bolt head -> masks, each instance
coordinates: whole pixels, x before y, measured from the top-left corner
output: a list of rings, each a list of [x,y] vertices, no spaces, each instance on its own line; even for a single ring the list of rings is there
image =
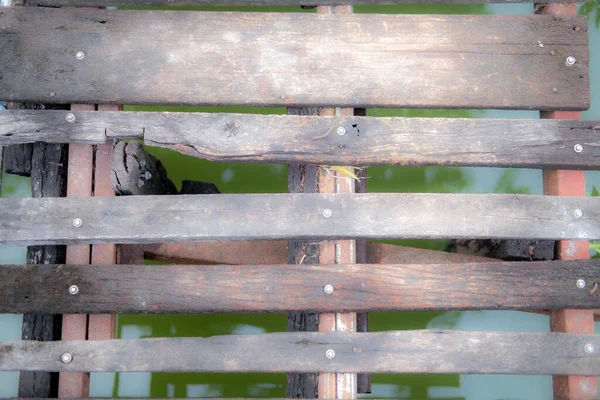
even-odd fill
[[[583,216],[583,213],[581,209],[575,209],[573,212],[574,217],[579,219],[580,218]]]
[[[148,180],[152,178],[152,175],[150,171],[145,171],[144,176],[145,179]]]
[[[576,62],[576,58],[572,56],[568,56],[565,62],[566,65],[569,66],[573,66]]]
[[[345,135],[347,133],[347,129],[345,127],[341,126],[337,128],[337,134],[341,136],[341,135]]]
[[[324,286],[324,292],[328,294],[329,294],[333,293],[334,289],[334,287],[330,284],[328,284]]]
[[[583,279],[578,279],[576,282],[576,286],[580,289],[581,289],[585,288],[586,284],[585,280]]]
[[[84,59],[85,56],[83,52],[80,51],[76,53],[76,58],[77,60],[81,60]]]
[[[82,226],[82,220],[79,218],[75,218],[72,223],[74,227],[78,228]]]
[[[61,361],[66,364],[70,363],[72,361],[73,357],[71,353],[63,353],[61,356]]]
[[[593,354],[595,350],[595,349],[594,345],[590,343],[591,344],[585,344],[584,349],[585,353],[589,354]]]
[[[580,144],[575,144],[573,148],[576,153],[581,153],[583,150],[583,146]]]
[[[328,349],[326,352],[326,357],[329,359],[333,359],[335,356],[335,351],[332,349]]]
[[[76,285],[71,285],[69,288],[69,294],[74,295],[78,294],[79,290],[78,286]]]
[[[75,122],[76,118],[73,113],[68,113],[66,116],[66,121],[70,123],[71,123]]]
[[[323,216],[326,218],[330,218],[332,215],[332,210],[330,209],[327,209],[323,210]]]

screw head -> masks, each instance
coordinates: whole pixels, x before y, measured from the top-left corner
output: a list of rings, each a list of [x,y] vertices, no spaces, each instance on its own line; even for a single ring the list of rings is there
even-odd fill
[[[568,56],[566,59],[565,64],[568,66],[573,66],[576,62],[576,58],[572,56]]]
[[[76,53],[76,58],[77,60],[81,60],[84,59],[85,56],[83,52],[80,51]]]
[[[332,215],[332,210],[330,209],[324,209],[323,212],[323,216],[326,218],[330,218]]]
[[[341,136],[341,135],[345,135],[347,133],[347,129],[345,127],[341,126],[337,128],[337,134]]]
[[[328,359],[333,359],[335,356],[335,351],[332,349],[328,349],[325,354]]]
[[[75,218],[72,223],[74,227],[78,228],[82,226],[82,220],[79,218]]]
[[[79,290],[78,286],[76,285],[71,285],[69,288],[69,294],[74,295],[78,294]]]
[[[61,356],[61,361],[66,364],[70,363],[72,361],[73,357],[74,356],[70,353],[63,353]]]
[[[574,217],[579,219],[580,218],[583,216],[583,213],[581,209],[575,209],[573,212]]]
[[[66,116],[66,121],[70,123],[72,123],[76,121],[76,118],[73,113],[68,113]]]
[[[152,178],[152,175],[150,171],[145,171],[144,175],[143,175],[146,180],[148,180]]]
[[[583,279],[578,279],[576,282],[576,286],[580,289],[581,289],[585,288],[586,284],[585,280]]]
[[[591,344],[585,344],[584,349],[585,353],[590,354],[594,353],[595,349],[594,345],[590,343]]]
[[[328,284],[324,286],[324,292],[328,294],[329,294],[333,293],[334,289],[334,287],[330,284]]]
[[[576,153],[581,153],[583,150],[583,146],[580,144],[575,144],[573,148]]]

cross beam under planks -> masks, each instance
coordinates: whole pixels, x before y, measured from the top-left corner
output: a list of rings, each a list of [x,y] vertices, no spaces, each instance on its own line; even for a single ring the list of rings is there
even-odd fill
[[[590,102],[587,24],[584,16],[566,17],[515,15],[414,15],[233,13],[207,12],[29,8],[0,10],[0,45],[2,49],[0,91],[7,100],[53,103],[170,104],[214,104],[349,107],[402,107],[540,109],[587,109]],[[567,57],[574,57],[574,65],[566,65]]]
[[[495,262],[446,264],[264,265],[230,265],[208,266],[178,265],[55,265],[3,266],[0,270],[0,313],[7,313],[156,313],[265,312],[327,312],[445,310],[600,308],[600,260],[581,261]],[[76,294],[69,290],[77,287]]]
[[[274,333],[255,335],[235,335],[204,338],[173,338],[95,341],[65,341],[40,343],[24,341],[0,343],[0,370],[90,371],[95,372],[121,371],[126,372],[145,371],[168,372],[305,372],[358,373],[444,373],[485,374],[492,373],[513,374],[600,375],[600,336],[591,334],[480,332],[433,330],[418,331],[395,331],[371,333],[320,332]]]
[[[42,111],[19,110],[0,112],[0,145],[36,142],[104,144],[109,139],[143,139],[148,145],[164,147],[190,155],[215,161],[262,163],[308,163],[322,165],[437,165],[547,168],[600,169],[600,121],[498,119],[384,118],[345,116],[318,116],[137,112]]]
[[[570,197],[524,195],[432,194],[303,194],[238,194],[70,198],[0,199],[0,245],[16,246],[41,244],[185,242],[207,240],[307,239],[360,238],[375,239],[398,238],[470,238],[561,239],[600,240],[600,197]]]

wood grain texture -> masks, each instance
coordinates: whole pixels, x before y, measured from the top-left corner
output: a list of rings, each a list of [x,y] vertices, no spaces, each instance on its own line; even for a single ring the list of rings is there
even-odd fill
[[[314,6],[315,0],[25,0],[27,5],[38,5],[54,7],[57,6],[77,6],[96,7],[119,6],[206,6],[220,5],[243,6],[272,6],[295,5]],[[491,3],[512,3],[533,2],[530,0],[320,0],[319,4],[326,6],[333,6],[346,4],[355,5],[411,4],[468,4]],[[560,2],[565,0],[547,0],[548,3]]]
[[[43,313],[183,313],[216,312],[353,311],[523,309],[600,308],[600,295],[588,293],[594,283],[600,280],[600,260],[581,261],[503,262],[440,264],[366,265],[362,264],[308,265],[266,265],[216,266],[96,265],[92,266],[52,265],[7,266],[0,269],[0,313],[38,312]],[[579,289],[575,284],[579,278],[588,282],[587,288]],[[78,295],[69,295],[68,290],[71,285],[78,285]],[[329,284],[335,288],[332,294],[325,293],[324,287]]]
[[[425,194],[238,194],[155,196],[123,196],[111,198],[82,198],[0,199],[0,245],[9,246],[44,244],[110,243],[154,243],[211,240],[305,239],[362,238],[373,239],[396,238],[463,238],[600,239],[600,198],[539,196],[527,195]],[[80,228],[72,225],[76,218],[83,220]],[[583,211],[580,219],[574,215],[577,209]],[[328,208],[332,217],[326,218],[323,214]]]
[[[0,342],[0,370],[90,371],[95,372],[111,371],[214,372],[311,372],[317,371],[347,373],[371,372],[376,373],[456,373],[559,374],[600,375],[600,353],[585,354],[584,344],[592,344],[596,349],[600,348],[600,336],[589,334],[486,332],[426,330],[421,331],[397,331],[370,333],[316,332],[276,333],[256,335],[237,335],[202,338],[183,338],[58,342]],[[65,364],[60,361],[63,353],[72,353],[72,362]],[[328,349],[335,350],[335,357],[329,360],[325,355]]]
[[[347,116],[325,117],[278,115],[132,112],[74,112],[76,120],[73,124],[66,121],[67,112],[55,111],[7,111],[0,114],[0,145],[40,141],[64,143],[102,143],[115,138],[129,138],[144,139],[146,144],[167,148],[197,157],[215,161],[262,163],[304,163],[332,165],[447,165],[546,168],[569,168],[600,169],[600,121],[496,119],[396,118],[380,118]],[[338,127],[344,127],[347,132],[344,136],[336,133]],[[573,151],[576,144],[584,146],[581,154]]]
[[[125,104],[213,104],[352,107],[417,107],[532,109],[585,109],[589,108],[588,49],[587,22],[584,16],[567,18],[521,15],[415,15],[236,13],[207,12],[24,8],[0,10],[0,46],[2,50],[0,92],[10,100],[30,100],[53,103],[68,102]],[[567,56],[574,56],[578,62],[571,67],[564,65]],[[80,61],[75,57],[78,51],[85,55]]]

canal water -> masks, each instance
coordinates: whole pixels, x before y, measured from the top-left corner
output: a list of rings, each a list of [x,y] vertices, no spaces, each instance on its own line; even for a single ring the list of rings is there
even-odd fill
[[[285,374],[114,373],[96,374],[91,377],[91,397],[283,397],[285,392]],[[414,167],[369,167],[369,192],[527,193],[542,194],[542,171],[522,169]],[[471,375],[401,375],[379,374],[373,376],[373,394],[363,397],[426,399],[512,399],[543,400],[552,398],[551,376]],[[286,331],[286,316],[282,314],[222,314],[218,315],[119,315],[117,337],[124,338],[206,336]],[[208,162],[185,156],[163,149],[149,149],[165,163],[171,179],[178,185],[185,179],[213,182],[225,193],[273,193],[287,191],[287,174],[285,165],[232,165]],[[418,312],[370,313],[371,331],[435,328],[474,330],[549,332],[548,316],[510,311]],[[354,12],[377,13],[529,14],[532,10],[532,4],[441,6],[427,5],[391,6],[356,6]],[[462,110],[406,110],[368,109],[369,116],[396,116],[518,118],[538,118],[536,111]],[[582,118],[600,120],[600,35],[597,4],[589,17],[592,108],[584,113]],[[218,108],[214,107],[188,108],[128,107],[128,110],[219,111],[263,113],[285,113],[284,108]],[[4,174],[1,197],[30,197],[28,179]],[[19,340],[21,333],[21,315],[0,315],[0,341]],[[17,396],[17,373],[0,373],[0,398]],[[25,263],[25,248],[0,248],[0,264]],[[402,241],[398,243],[433,249],[446,249],[447,241]],[[587,172],[587,192],[591,193],[594,185],[600,189],[600,172]],[[257,8],[261,11],[298,11],[297,8]]]

